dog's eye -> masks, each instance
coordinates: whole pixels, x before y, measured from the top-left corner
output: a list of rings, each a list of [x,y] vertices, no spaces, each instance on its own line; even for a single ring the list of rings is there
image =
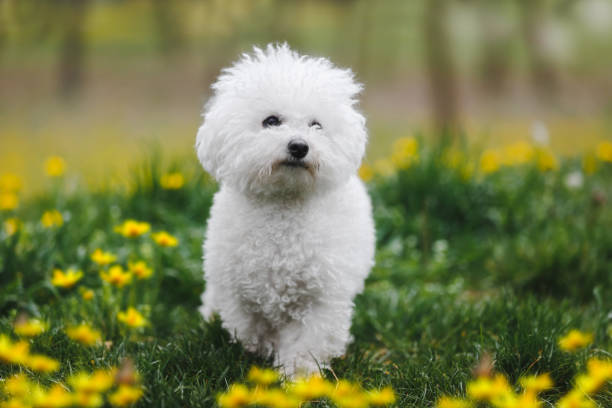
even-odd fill
[[[317,129],[322,129],[322,125],[316,120],[312,120],[309,124],[310,127],[315,127]]]
[[[281,125],[281,121],[277,116],[273,115],[271,115],[264,119],[262,123],[263,127],[277,126]]]

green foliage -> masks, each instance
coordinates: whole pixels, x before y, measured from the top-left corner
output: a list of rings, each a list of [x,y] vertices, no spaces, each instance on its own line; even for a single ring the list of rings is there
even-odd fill
[[[485,289],[510,283],[517,291],[528,291],[544,296],[571,296],[580,301],[592,300],[594,288],[612,288],[611,255],[612,232],[606,227],[612,215],[608,202],[612,195],[609,180],[612,169],[608,164],[597,173],[586,177],[583,186],[570,188],[566,181],[570,173],[582,171],[578,160],[567,160],[559,171],[542,172],[533,165],[509,167],[488,176],[465,177],[456,169],[445,164],[441,150],[424,151],[419,163],[373,185],[371,191],[374,200],[380,249],[379,255],[388,253],[415,262],[415,267],[427,270],[436,269],[429,278],[437,280],[460,276],[478,288]]]
[[[377,263],[357,301],[352,330],[355,340],[344,357],[335,360],[325,376],[356,380],[368,389],[392,384],[401,407],[430,407],[441,394],[462,395],[476,365],[487,352],[494,356],[495,368],[513,382],[523,375],[550,372],[556,386],[544,396],[553,402],[573,386],[572,379],[590,356],[606,357],[612,350],[610,327],[612,247],[612,211],[608,203],[612,170],[605,163],[579,187],[568,187],[566,177],[581,168],[577,160],[565,159],[557,171],[542,172],[531,164],[503,167],[493,174],[468,173],[448,164],[445,148],[420,148],[416,162],[386,177],[377,176],[368,184],[373,199],[378,233]],[[27,199],[18,210],[0,213],[1,222],[17,216],[23,224],[13,235],[0,231],[0,333],[11,333],[14,320],[21,311],[51,323],[47,331],[31,341],[31,349],[62,361],[58,373],[34,376],[47,385],[78,370],[117,366],[125,355],[133,358],[146,390],[139,406],[213,406],[216,395],[233,382],[244,380],[251,365],[268,365],[272,362],[246,352],[221,326],[221,321],[203,322],[197,310],[204,285],[201,269],[201,242],[216,185],[200,171],[178,161],[162,169],[156,156],[134,171],[133,183],[125,189],[92,192],[82,188],[68,190],[66,180],[57,179],[47,193]],[[99,278],[100,268],[89,256],[98,247],[115,254],[122,265],[137,255],[155,268],[153,278],[123,289],[113,288]],[[129,217],[151,223],[152,231],[167,230],[181,242],[176,248],[159,248],[147,237],[127,239],[113,230]],[[78,288],[62,289],[51,285],[52,268],[80,268],[85,276],[77,285],[93,289],[97,296],[85,302]],[[84,321],[101,330],[106,344],[86,348],[67,338],[64,328]],[[595,334],[594,346],[572,355],[558,349],[557,339],[575,327]],[[151,323],[141,330],[130,330],[118,324],[115,314],[129,305],[138,306]],[[39,221],[44,211],[57,208],[65,218],[62,227],[46,228]],[[185,183],[178,189],[165,188],[161,178],[170,171],[185,174]],[[1,377],[20,371],[17,366],[0,364]],[[608,390],[598,397],[601,406],[612,405],[612,393]]]

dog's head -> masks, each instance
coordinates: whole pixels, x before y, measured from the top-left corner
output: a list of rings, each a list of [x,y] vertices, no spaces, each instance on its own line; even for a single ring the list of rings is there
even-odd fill
[[[221,183],[225,183],[245,193],[260,195],[292,194],[334,187],[345,182],[357,171],[365,151],[367,136],[364,117],[356,110],[356,97],[362,87],[354,81],[351,70],[337,68],[328,59],[300,56],[285,45],[270,45],[264,50],[254,48],[253,54],[246,54],[231,67],[224,70],[216,83],[212,87],[214,94],[205,107],[204,120],[197,134],[196,150],[203,167]]]

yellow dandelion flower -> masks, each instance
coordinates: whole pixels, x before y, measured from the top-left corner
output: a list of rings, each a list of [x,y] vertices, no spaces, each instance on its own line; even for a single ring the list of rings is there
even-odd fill
[[[340,408],[364,408],[368,407],[368,400],[363,394],[359,393],[360,394],[352,394],[341,397],[337,397],[333,400],[336,405]]]
[[[102,406],[104,402],[103,398],[100,394],[96,393],[91,393],[78,391],[73,394],[73,404],[79,407],[92,408],[96,408]]]
[[[386,387],[380,390],[371,390],[367,392],[367,399],[370,405],[378,406],[382,406],[389,405],[395,403],[396,399],[394,391],[391,387]]]
[[[468,401],[464,399],[445,396],[442,396],[436,403],[435,408],[471,408],[472,404]]]
[[[482,154],[480,158],[480,169],[483,174],[489,174],[497,172],[500,168],[502,163],[502,159],[501,155],[498,150],[490,149],[486,149]]]
[[[35,371],[45,373],[56,372],[60,365],[60,363],[56,360],[48,357],[44,355],[30,355],[23,364]]]
[[[511,399],[513,400],[508,404],[504,407],[513,408],[542,408],[542,401],[538,400],[535,394],[529,392],[525,392],[517,397]]]
[[[133,307],[129,307],[126,311],[118,313],[118,320],[123,323],[130,327],[136,328],[141,327],[148,325],[148,321],[144,317],[144,316]]]
[[[33,385],[25,374],[21,373],[8,378],[4,383],[3,390],[9,395],[16,397],[22,397],[28,395]]]
[[[68,382],[74,390],[80,393],[94,394],[95,393],[103,393],[112,387],[114,383],[114,378],[117,370],[112,369],[110,370],[97,370],[91,374],[84,372],[80,372],[68,378]]]
[[[132,238],[138,237],[146,233],[150,230],[150,224],[143,222],[138,221],[131,219],[124,221],[124,223],[115,227],[115,232],[119,233],[125,237]]]
[[[606,162],[612,162],[612,142],[606,141],[602,141],[597,145],[596,150],[596,157],[600,160]]]
[[[301,405],[301,401],[295,398],[294,396],[286,394],[283,390],[275,388],[273,389],[263,388],[256,388],[251,394],[251,398],[250,405],[258,405],[273,408],[299,408]]]
[[[69,391],[60,384],[54,384],[49,390],[33,394],[33,406],[39,408],[59,408],[71,406],[73,405],[73,398]]]
[[[93,328],[86,324],[82,324],[72,327],[66,328],[66,335],[73,340],[78,342],[86,346],[93,346],[101,342],[101,332]]]
[[[0,192],[16,192],[22,189],[22,182],[21,178],[17,175],[13,173],[5,173],[0,176]]]
[[[146,279],[151,276],[153,272],[152,268],[148,267],[144,261],[139,261],[135,262],[128,262],[128,270],[139,279]]]
[[[583,348],[590,344],[593,340],[593,334],[589,333],[585,333],[574,329],[570,331],[567,335],[559,339],[558,343],[561,349],[569,352],[574,351],[578,349]]]
[[[62,215],[59,211],[55,210],[50,210],[44,212],[41,218],[42,225],[46,228],[58,227],[62,226],[64,221]]]
[[[589,375],[605,379],[607,380],[612,379],[612,360],[601,360],[593,358],[587,361],[587,368]]]
[[[527,393],[534,393],[536,394],[549,389],[553,388],[553,382],[548,373],[547,373],[536,376],[529,376],[521,378],[519,381],[520,384]]]
[[[583,374],[576,376],[575,383],[575,388],[586,394],[593,394],[597,392],[605,383],[602,379]]]
[[[163,189],[176,190],[182,188],[185,182],[184,177],[180,172],[172,172],[174,173],[169,173],[162,176],[160,180],[160,184]]]
[[[588,153],[583,156],[582,161],[582,167],[584,172],[589,175],[593,174],[597,171],[598,165],[597,158],[594,154],[590,153]]]
[[[374,173],[379,175],[385,177],[391,176],[395,171],[395,167],[394,169],[393,162],[389,159],[379,159],[374,162]]]
[[[18,364],[24,364],[29,356],[29,346],[27,342],[23,341],[16,342],[12,342],[9,337],[3,334],[0,334],[0,361],[3,361],[7,363]]]
[[[289,387],[290,392],[302,400],[307,401],[317,399],[326,396],[331,395],[334,389],[334,386],[320,376],[314,375],[306,379],[299,379]]]
[[[63,288],[70,288],[74,286],[83,276],[83,272],[79,270],[75,270],[70,267],[65,273],[59,269],[53,269],[53,276],[50,282],[55,286]]]
[[[559,167],[558,161],[554,154],[550,150],[546,149],[541,149],[541,148],[537,150],[537,154],[536,161],[538,169],[543,172],[548,171],[553,171],[558,169]]]
[[[503,398],[513,393],[512,389],[507,380],[503,375],[497,374],[494,378],[484,377],[477,378],[477,379],[468,383],[466,390],[469,397],[475,400],[482,401],[486,401],[490,402],[497,399]]]
[[[81,293],[82,298],[87,301],[91,300],[94,298],[95,294],[93,290],[91,289],[83,289]]]
[[[559,408],[596,408],[597,404],[593,400],[589,399],[587,395],[580,391],[576,390],[573,390],[558,400],[556,407]]]
[[[366,397],[359,386],[345,380],[339,380],[336,386],[329,396],[336,405],[341,408],[359,408],[368,406],[368,401]]]
[[[94,371],[91,377],[92,383],[94,383],[97,388],[96,392],[103,392],[111,388],[115,382],[115,378],[117,374],[117,368],[112,368],[110,369],[102,369]]]
[[[121,384],[115,392],[109,395],[108,399],[110,403],[114,406],[123,407],[128,406],[133,404],[140,399],[143,394],[143,390],[139,387]]]
[[[15,398],[4,401],[0,401],[0,408],[31,408],[31,406],[28,402],[23,400],[19,398]]]
[[[391,161],[396,168],[404,169],[408,167],[418,160],[418,142],[415,138],[411,137],[405,137],[396,140],[393,144],[393,152],[391,156]]]
[[[158,245],[164,247],[174,247],[178,245],[178,239],[171,235],[165,231],[161,231],[156,233],[152,234],[152,238],[156,243]]]
[[[108,271],[101,271],[100,276],[103,280],[118,288],[121,288],[130,283],[131,283],[132,275],[129,271],[124,271],[120,265],[116,265],[109,268]]]
[[[14,327],[14,331],[18,336],[27,337],[34,337],[39,335],[47,329],[47,324],[38,319],[20,319],[18,318],[15,322]]]
[[[15,234],[21,227],[21,222],[18,218],[12,217],[7,219],[4,222],[4,230],[7,236],[11,236]]]
[[[217,397],[217,401],[218,405],[222,408],[237,408],[245,406],[251,402],[251,394],[249,390],[245,385],[241,384],[233,384],[227,392],[221,394]]]
[[[116,256],[109,252],[105,252],[98,248],[91,254],[91,260],[97,264],[103,266],[107,265],[115,261],[116,260]]]
[[[442,162],[447,168],[452,169],[458,172],[462,179],[466,180],[470,179],[473,174],[474,170],[474,163],[468,160],[464,152],[456,148],[451,148],[446,150],[443,154],[442,158]]]
[[[529,143],[525,141],[519,141],[504,147],[503,152],[503,160],[505,164],[510,165],[520,165],[525,164],[532,160],[534,156],[535,152],[535,148]]]
[[[0,210],[12,210],[16,209],[19,205],[19,199],[18,195],[13,192],[0,192]]]
[[[593,394],[602,388],[607,381],[612,380],[612,361],[607,361],[595,359],[590,359],[587,363],[587,374],[579,375],[576,379],[576,389],[588,394]]]
[[[63,175],[65,171],[66,165],[65,160],[61,157],[57,156],[53,156],[48,158],[45,162],[45,167],[44,165],[45,173],[50,177],[59,177]]]
[[[264,386],[268,386],[278,381],[279,377],[277,372],[271,369],[262,369],[258,367],[254,366],[250,369],[247,377],[248,381],[260,385]]]
[[[374,176],[374,172],[373,168],[369,165],[364,163],[365,164],[362,164],[358,171],[359,176],[364,182],[368,182],[372,180]]]

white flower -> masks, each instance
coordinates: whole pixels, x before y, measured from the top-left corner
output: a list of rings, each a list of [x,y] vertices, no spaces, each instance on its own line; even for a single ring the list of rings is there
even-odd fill
[[[447,251],[448,247],[448,243],[446,240],[440,239],[442,240],[436,240],[433,244],[433,248],[432,248],[435,253],[443,253]]]
[[[545,123],[538,120],[533,122],[531,129],[531,134],[532,138],[535,143],[546,147],[549,143],[549,132],[547,127]]]
[[[577,189],[582,187],[584,182],[584,178],[582,172],[577,170],[568,174],[565,179],[565,184],[568,189]]]

